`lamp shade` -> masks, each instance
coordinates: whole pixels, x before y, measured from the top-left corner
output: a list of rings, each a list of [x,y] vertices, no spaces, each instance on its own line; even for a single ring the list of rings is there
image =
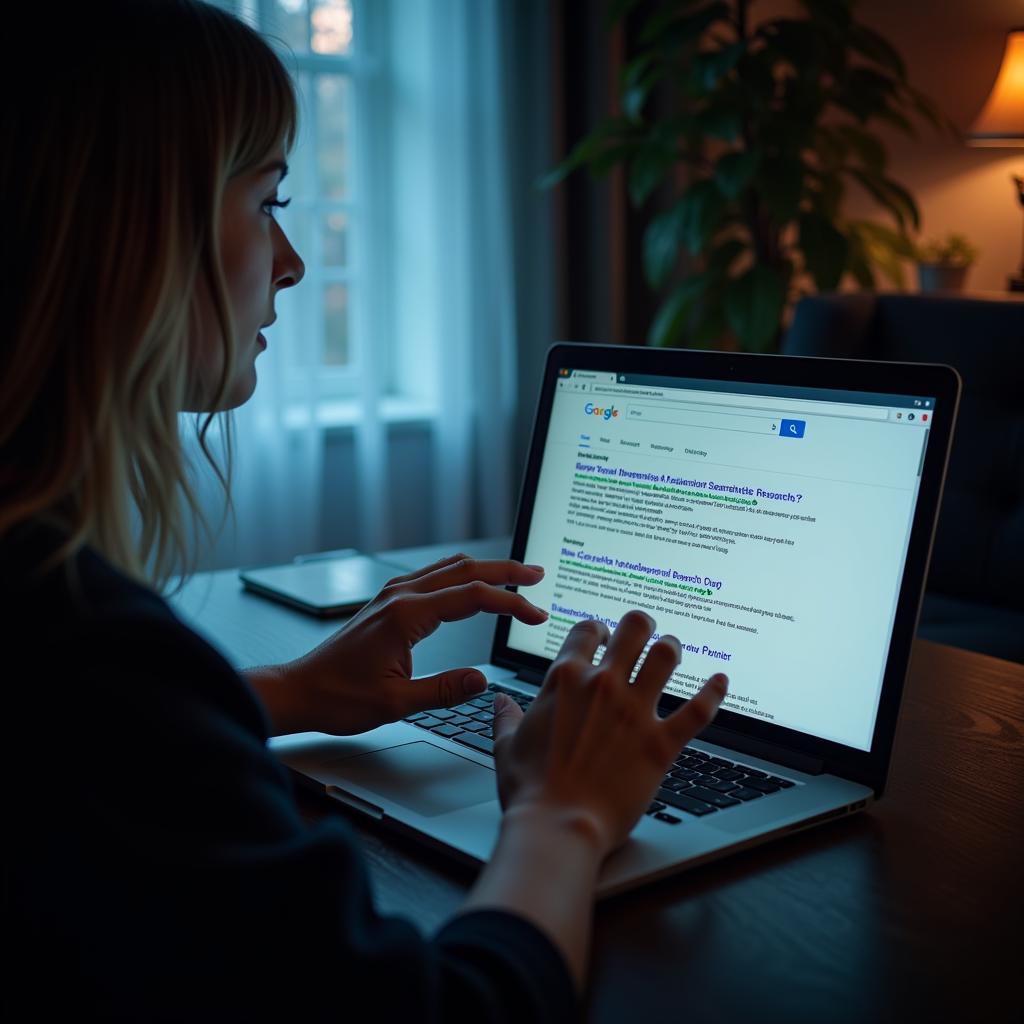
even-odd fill
[[[1024,146],[1024,28],[1017,28],[1008,33],[1002,62],[995,82],[985,104],[972,125],[966,139],[969,144],[983,146]]]

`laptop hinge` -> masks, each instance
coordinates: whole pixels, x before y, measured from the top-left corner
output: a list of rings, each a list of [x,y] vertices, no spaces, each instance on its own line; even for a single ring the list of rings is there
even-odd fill
[[[824,761],[789,749],[781,746],[752,738],[737,732],[710,724],[700,735],[699,739],[735,750],[812,775],[822,774],[825,770]]]
[[[516,672],[515,679],[540,686],[546,674],[546,671],[526,668],[521,668]]]

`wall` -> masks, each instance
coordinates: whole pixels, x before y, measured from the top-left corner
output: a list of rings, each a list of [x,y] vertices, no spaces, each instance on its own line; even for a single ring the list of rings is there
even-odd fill
[[[890,176],[910,189],[918,201],[922,217],[922,234],[927,237],[953,231],[963,233],[981,250],[979,259],[968,275],[967,288],[971,291],[1005,291],[1007,275],[1020,266],[1024,212],[1018,204],[1010,173],[1024,174],[1024,149],[973,148],[955,139],[942,139],[923,123],[917,140],[908,139],[895,130],[876,129],[890,150]],[[986,100],[999,68],[1007,29],[1024,26],[1024,4],[1019,0],[863,0],[856,6],[857,18],[884,36],[904,57],[910,82],[937,103],[964,133]],[[881,215],[869,197],[851,192],[850,213],[857,216]],[[784,4],[773,3],[752,8],[763,15],[783,10]],[[907,277],[907,288],[917,289],[913,273]]]

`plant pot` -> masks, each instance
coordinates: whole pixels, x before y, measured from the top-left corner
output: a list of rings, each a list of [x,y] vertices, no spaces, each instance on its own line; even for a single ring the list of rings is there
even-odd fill
[[[920,292],[962,291],[969,265],[934,263],[917,263],[919,287]]]

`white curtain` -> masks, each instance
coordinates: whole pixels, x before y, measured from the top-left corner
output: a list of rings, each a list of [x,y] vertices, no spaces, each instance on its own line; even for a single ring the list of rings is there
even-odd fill
[[[289,561],[297,554],[345,546],[371,551],[397,546],[396,520],[413,510],[424,526],[416,544],[510,533],[515,509],[516,291],[509,133],[511,104],[499,0],[370,0],[357,10],[374,45],[364,57],[376,71],[355,109],[352,174],[356,196],[376,189],[352,241],[369,240],[363,252],[353,252],[352,344],[359,347],[358,390],[327,416],[318,398],[316,359],[302,350],[318,344],[315,252],[301,253],[307,264],[307,280],[278,296],[278,323],[268,332],[269,348],[256,359],[258,385],[252,398],[236,411],[234,495],[238,529],[229,522],[214,550],[204,552],[201,570]],[[429,487],[412,490],[391,447],[389,422],[410,406],[426,420],[422,457],[429,461]],[[208,469],[201,474],[203,501],[215,523],[221,514],[220,492]],[[300,363],[311,365],[298,398],[285,384],[288,369]],[[190,424],[181,431],[193,461],[201,459]],[[280,192],[296,196],[303,184],[292,172]],[[326,457],[329,430],[334,456]]]

